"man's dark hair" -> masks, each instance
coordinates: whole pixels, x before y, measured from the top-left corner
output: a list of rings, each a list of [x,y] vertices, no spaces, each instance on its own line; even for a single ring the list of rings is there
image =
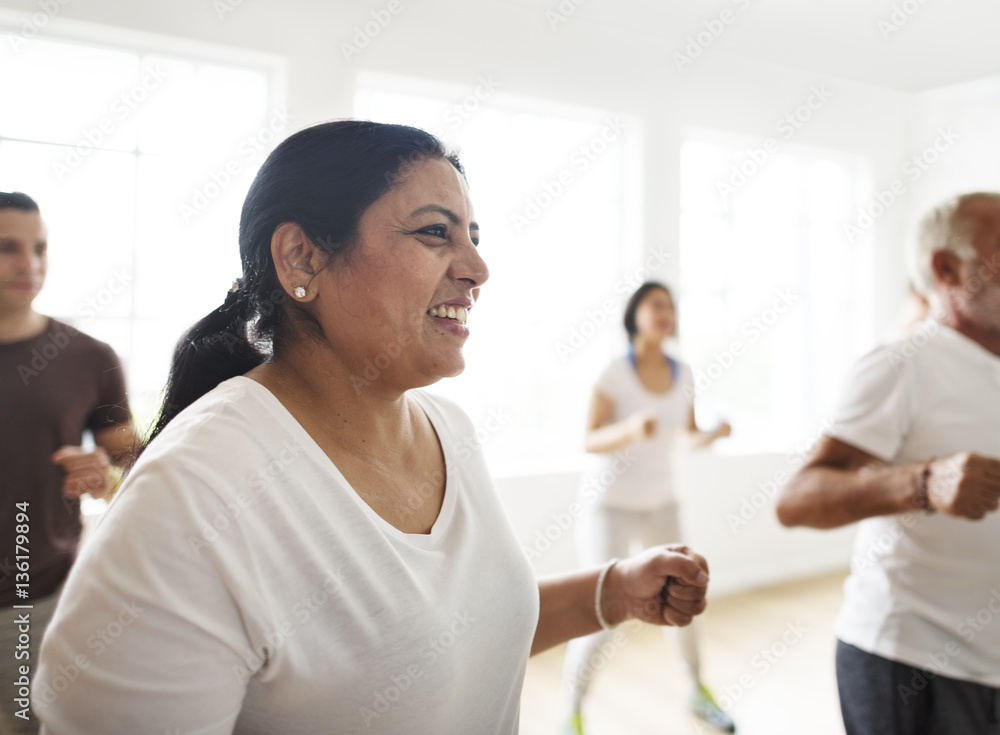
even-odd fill
[[[7,208],[30,212],[39,212],[39,205],[29,196],[21,192],[0,192],[0,211]]]

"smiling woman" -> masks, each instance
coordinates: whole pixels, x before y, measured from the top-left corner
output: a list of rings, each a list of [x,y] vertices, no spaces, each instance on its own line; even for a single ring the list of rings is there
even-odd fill
[[[456,405],[419,389],[463,370],[468,316],[489,273],[477,250],[479,233],[461,166],[432,135],[410,127],[344,120],[308,128],[285,140],[265,162],[247,196],[239,228],[243,274],[220,308],[192,327],[176,348],[162,411],[143,452],[75,568],[44,644],[33,696],[45,732],[354,733],[516,733],[521,685],[528,654],[632,617],[665,625],[684,625],[704,609],[708,565],[685,547],[662,547],[613,565],[538,582],[515,537],[478,451],[457,451],[475,429]],[[121,633],[95,652],[90,632],[120,626]]]

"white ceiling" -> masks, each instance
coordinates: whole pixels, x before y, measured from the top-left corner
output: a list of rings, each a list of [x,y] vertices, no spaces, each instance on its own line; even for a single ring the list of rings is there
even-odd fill
[[[717,0],[711,3],[681,2],[677,0],[575,0],[578,4],[570,19],[574,23],[588,23],[650,37],[662,45],[667,57],[684,48],[687,38],[704,30],[704,22],[717,17],[725,9],[731,10],[735,19],[713,44],[713,52],[748,57],[903,91],[915,92],[1000,74],[1000,3],[995,0],[742,0]],[[559,8],[559,0],[501,0],[545,12]],[[878,22],[889,22],[898,7],[897,17],[906,20],[885,38]],[[560,0],[568,8],[574,0]]]

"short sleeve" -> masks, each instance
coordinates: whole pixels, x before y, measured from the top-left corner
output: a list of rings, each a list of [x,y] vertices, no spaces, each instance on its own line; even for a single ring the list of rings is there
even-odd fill
[[[893,359],[892,348],[883,346],[864,356],[853,367],[843,387],[830,434],[836,438],[883,460],[889,460],[896,456],[910,429],[915,410],[916,398],[913,387],[913,363]]]
[[[96,361],[96,375],[98,390],[96,404],[87,419],[87,428],[94,431],[129,423],[131,419],[128,405],[124,372],[119,359],[110,346],[100,343],[100,352]]]
[[[42,645],[40,667],[32,685],[33,707],[45,725],[41,732],[56,735],[181,732],[202,735],[229,735],[239,714],[249,675],[247,652],[261,650],[246,632],[247,617],[237,606],[233,580],[226,570],[234,568],[242,539],[230,528],[225,543],[209,543],[202,529],[208,519],[227,517],[221,502],[193,471],[168,473],[149,466],[130,477],[74,566]]]
[[[620,396],[622,388],[622,366],[625,364],[623,360],[615,360],[606,367],[599,376],[594,386],[595,391],[613,401]]]

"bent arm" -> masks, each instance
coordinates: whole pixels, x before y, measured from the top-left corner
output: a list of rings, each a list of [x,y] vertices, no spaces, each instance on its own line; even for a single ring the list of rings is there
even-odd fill
[[[727,422],[721,422],[713,431],[704,431],[699,428],[696,421],[694,408],[693,405],[688,408],[688,413],[687,420],[684,432],[686,436],[686,443],[688,448],[693,449],[701,449],[711,445],[716,439],[729,436],[731,432],[731,428]]]
[[[634,618],[653,624],[683,626],[705,609],[705,597],[708,580],[708,565],[702,557],[680,544],[654,548],[616,563],[606,575],[599,604],[606,622],[612,625]],[[570,639],[593,633],[600,629],[595,607],[596,586],[600,567],[539,580],[540,605],[539,618],[531,649],[533,655]]]
[[[137,438],[134,425],[130,422],[120,425],[98,430],[94,432],[95,443],[107,452],[110,462],[118,467],[125,467],[134,452]]]
[[[585,450],[589,453],[610,453],[652,433],[654,427],[649,422],[647,434],[647,422],[634,415],[620,421],[611,423],[611,418],[614,413],[614,403],[606,396],[595,389],[592,395],[588,413],[585,441]]]
[[[790,478],[779,496],[776,509],[779,521],[786,526],[806,526],[823,529],[839,527],[870,517],[912,511],[921,508],[918,500],[923,464],[885,465],[876,457],[856,447],[829,436],[825,436],[808,462]]]
[[[62,485],[62,493],[69,498],[79,498],[85,491],[95,498],[105,498],[115,487],[117,476],[113,466],[121,468],[127,465],[134,451],[135,435],[134,425],[128,423],[95,431],[94,435],[97,446],[94,451],[85,451],[82,447],[70,445],[61,446],[52,456],[52,460],[63,468],[65,473]]]

